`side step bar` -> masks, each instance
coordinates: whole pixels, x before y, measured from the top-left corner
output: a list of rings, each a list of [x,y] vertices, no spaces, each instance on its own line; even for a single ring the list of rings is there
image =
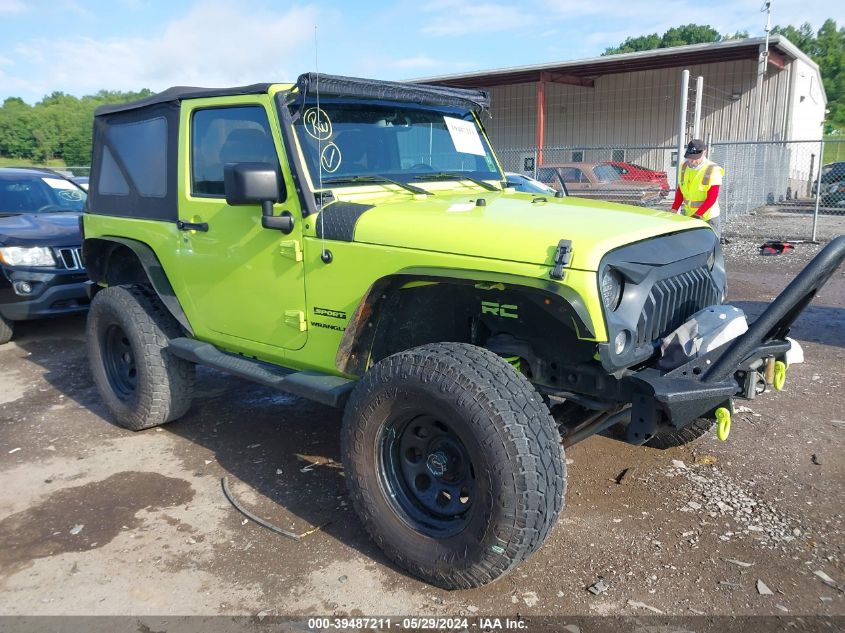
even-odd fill
[[[215,368],[240,377],[326,405],[339,408],[343,407],[355,384],[352,380],[336,376],[310,371],[297,372],[221,351],[212,345],[193,339],[185,337],[170,340],[169,349],[174,355],[194,363]]]

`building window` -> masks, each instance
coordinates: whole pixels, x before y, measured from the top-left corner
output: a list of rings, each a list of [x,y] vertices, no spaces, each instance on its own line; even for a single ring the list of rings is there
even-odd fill
[[[583,151],[578,150],[580,151],[573,151],[571,155],[572,156],[571,161],[574,162],[583,162],[584,160],[584,155]]]
[[[612,161],[619,162],[625,162],[625,149],[613,149],[612,152]]]

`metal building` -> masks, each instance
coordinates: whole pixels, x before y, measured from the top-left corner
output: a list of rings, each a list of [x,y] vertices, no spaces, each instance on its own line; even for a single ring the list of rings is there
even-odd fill
[[[558,161],[632,160],[654,169],[672,170],[676,163],[679,140],[682,71],[687,68],[692,76],[685,136],[692,132],[696,77],[703,77],[700,136],[718,141],[789,141],[821,138],[826,99],[818,66],[783,36],[771,36],[767,56],[763,37],[670,48],[569,61],[426,78],[415,81],[461,87],[484,88],[491,93],[491,119],[485,123],[494,145],[513,157],[507,168],[523,171],[523,159],[539,154],[541,164],[545,148],[563,148],[565,154],[554,156]]]

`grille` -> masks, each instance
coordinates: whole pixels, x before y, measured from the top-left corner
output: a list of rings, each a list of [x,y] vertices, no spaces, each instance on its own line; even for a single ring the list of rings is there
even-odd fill
[[[638,323],[637,332],[638,346],[660,338],[680,326],[694,313],[718,302],[718,292],[712,283],[706,268],[699,268],[676,276],[665,279],[655,283],[646,301]]]
[[[71,270],[83,270],[80,248],[58,248],[54,250],[60,268]]]

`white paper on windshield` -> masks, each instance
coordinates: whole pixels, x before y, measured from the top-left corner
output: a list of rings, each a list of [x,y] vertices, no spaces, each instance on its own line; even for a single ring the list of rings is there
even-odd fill
[[[54,189],[74,190],[75,191],[79,189],[76,186],[70,182],[59,178],[50,178],[46,177],[41,179],[47,184]]]
[[[482,156],[486,155],[477,129],[473,121],[466,121],[452,117],[444,116],[444,120],[456,150],[459,152],[464,153]]]

